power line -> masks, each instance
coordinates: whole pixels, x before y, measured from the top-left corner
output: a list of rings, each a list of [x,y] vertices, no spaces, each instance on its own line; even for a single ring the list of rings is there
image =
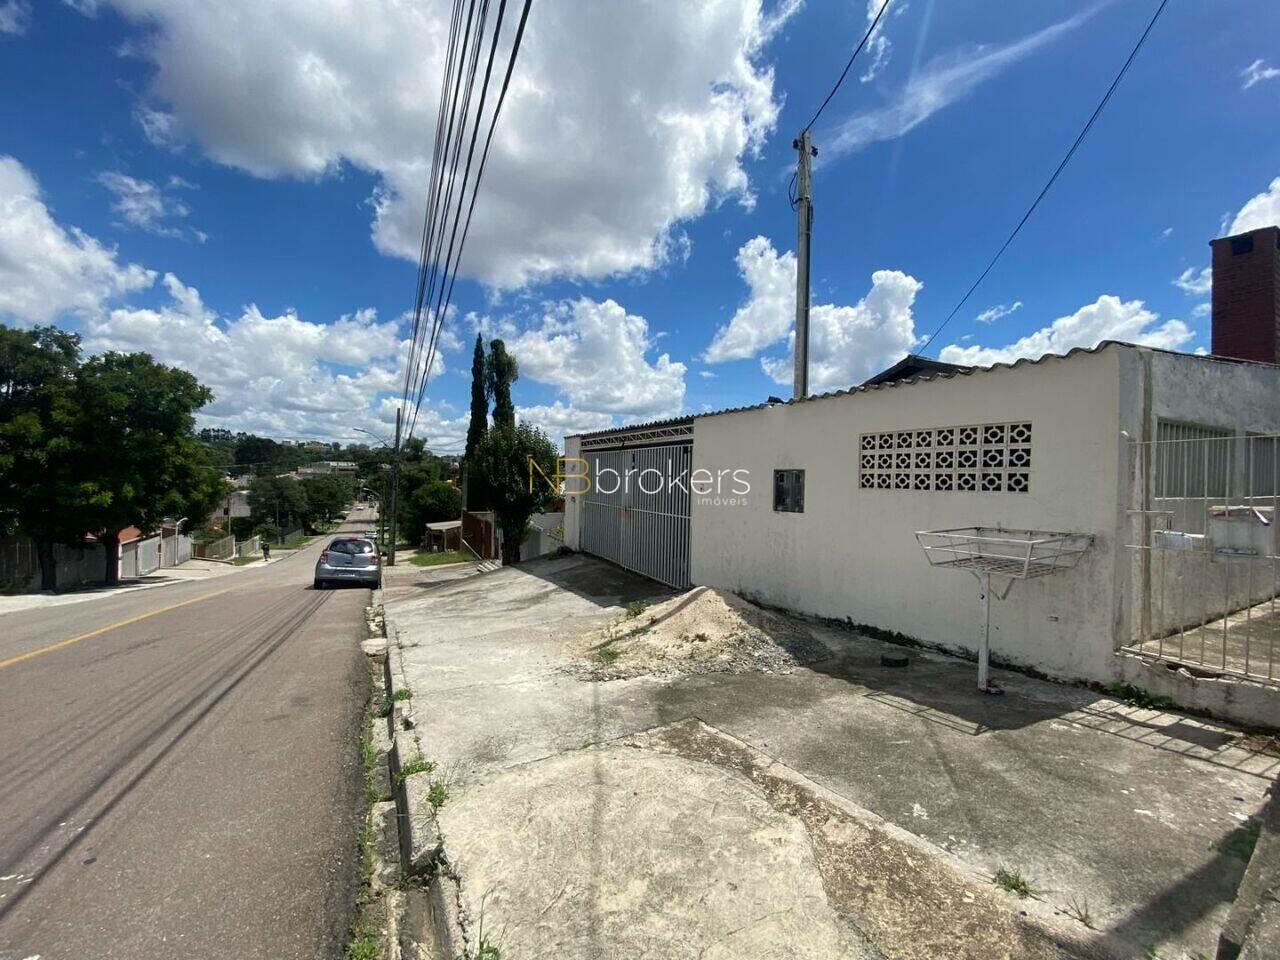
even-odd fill
[[[1161,0],[1149,22],[1087,122],[1033,202],[985,268],[940,325],[929,337],[919,351],[922,355],[934,340],[956,315],[991,271],[1047,194],[1076,152],[1107,105],[1168,4],[1169,0]]]
[[[893,0],[885,0],[859,43],[854,50],[835,84],[804,129],[811,129],[844,82],[855,60],[870,39],[883,15]]]
[[[439,328],[450,305],[454,286],[478,196],[479,190],[500,114],[507,95],[529,16],[532,0],[524,0],[502,84],[490,122],[471,194],[466,221],[463,227],[457,254],[450,263],[446,261],[447,293],[435,312],[430,348],[414,408],[408,435],[412,437],[434,359]],[[486,68],[484,86],[486,90],[491,74],[491,66],[496,53],[498,35],[506,0],[501,0],[498,23],[489,55],[489,63]],[[475,144],[473,136],[468,159],[468,169]],[[482,116],[478,110],[476,120],[478,126]],[[465,194],[465,189],[460,198],[458,212],[461,213],[461,197]],[[482,104],[485,95],[482,89]]]
[[[414,324],[401,407],[405,405],[416,387],[418,362],[424,339],[421,325],[424,302],[429,304],[439,262],[432,256],[433,247],[438,247],[437,237],[443,232],[447,202],[442,203],[442,193],[445,171],[454,137],[454,125],[458,118],[458,95],[466,62],[466,53],[476,6],[475,0],[468,3],[465,27],[462,23],[460,0],[455,0],[455,20],[451,22],[450,46],[446,58],[433,155],[432,173],[425,214],[423,243],[419,259],[419,272],[414,309]],[[458,47],[459,36],[462,42],[460,53]]]

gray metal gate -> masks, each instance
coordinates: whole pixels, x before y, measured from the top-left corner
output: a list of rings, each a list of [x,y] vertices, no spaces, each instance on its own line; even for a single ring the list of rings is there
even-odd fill
[[[675,588],[689,587],[690,504],[689,477],[691,466],[691,442],[615,449],[583,450],[580,455],[588,462],[591,490],[583,496],[580,541],[581,549]]]

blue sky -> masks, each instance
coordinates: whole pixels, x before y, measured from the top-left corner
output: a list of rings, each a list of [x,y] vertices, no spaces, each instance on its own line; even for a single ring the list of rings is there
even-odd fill
[[[83,331],[89,349],[144,349],[195,371],[218,395],[204,422],[283,436],[352,438],[354,426],[385,432],[393,416],[416,268],[408,256],[422,209],[448,5],[331,0],[0,0],[0,321],[53,322]],[[826,93],[878,2],[593,3],[538,0],[500,128],[437,373],[418,427],[436,449],[457,449],[465,430],[471,343],[477,331],[504,337],[523,366],[515,397],[523,415],[554,434],[751,402],[788,391],[795,221],[786,199],[794,136]],[[935,329],[1025,209],[1091,111],[1156,6],[1149,0],[1004,4],[894,0],[871,47],[815,127],[814,388],[843,388],[890,364]],[[1204,270],[1211,236],[1280,219],[1280,12],[1271,0],[1172,3],[1089,139],[1004,259],[928,351],[948,359],[989,363],[1118,337],[1191,351],[1208,345]]]

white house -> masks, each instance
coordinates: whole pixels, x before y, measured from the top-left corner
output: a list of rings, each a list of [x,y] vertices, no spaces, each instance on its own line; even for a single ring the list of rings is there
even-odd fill
[[[975,370],[915,361],[851,390],[569,437],[565,453],[593,483],[566,483],[567,546],[598,555],[673,586],[712,585],[800,613],[866,625],[955,651],[976,652],[981,636],[979,581],[931,566],[915,536],[918,531],[975,527],[1088,535],[1093,542],[1074,568],[1013,585],[1008,596],[991,604],[991,651],[996,660],[1070,680],[1127,681],[1239,719],[1280,723],[1280,619],[1260,628],[1258,617],[1276,614],[1280,380],[1280,229],[1215,241],[1214,351],[1225,355],[1195,356],[1111,342],[1065,354]],[[657,480],[684,472],[685,483]]]

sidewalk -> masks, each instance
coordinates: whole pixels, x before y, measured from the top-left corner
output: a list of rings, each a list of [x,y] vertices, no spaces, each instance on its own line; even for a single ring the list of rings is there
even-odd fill
[[[913,650],[907,670],[880,666],[881,644],[805,623],[833,651],[829,660],[783,672],[646,675],[614,680],[585,680],[568,653],[584,632],[622,618],[630,600],[672,597],[654,584],[588,558],[566,557],[463,578],[396,569],[384,586],[385,617],[398,643],[390,646],[411,691],[412,732],[432,770],[407,779],[422,811],[444,797],[435,814],[447,872],[459,880],[462,926],[474,937],[481,923],[505,954],[525,956],[818,957],[1009,958],[1211,956],[1250,853],[1254,819],[1280,762],[1232,728],[1171,713],[1132,708],[1091,692],[1007,673],[1003,698],[973,692],[972,663]]]
[[[193,580],[212,579],[258,565],[241,566],[194,558],[178,567],[162,568],[152,575],[124,581],[113,587],[101,585],[74,589],[65,593],[40,593],[0,596],[0,615],[102,599],[137,591],[172,585]]]

